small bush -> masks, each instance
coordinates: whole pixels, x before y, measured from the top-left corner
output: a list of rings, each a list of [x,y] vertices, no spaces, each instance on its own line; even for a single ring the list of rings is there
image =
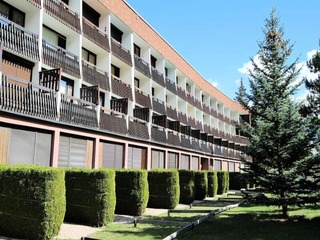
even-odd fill
[[[207,196],[208,190],[208,183],[207,172],[205,171],[194,171],[194,175],[195,193],[195,199],[198,200],[202,200]]]
[[[207,175],[208,181],[208,195],[209,197],[213,197],[217,195],[218,186],[218,182],[217,171],[208,171]]]
[[[184,170],[180,169],[182,170],[178,170],[179,174],[180,195],[180,203],[187,204],[189,204],[193,202],[195,198],[194,183],[194,171],[188,170]]]
[[[178,205],[180,196],[179,175],[177,170],[166,170],[160,169],[158,170],[152,170],[148,172],[149,196],[148,207],[156,208],[160,208],[173,209]]]
[[[60,169],[46,167],[28,166],[1,166],[0,171],[0,234],[9,237],[37,240],[44,240],[51,239],[58,234],[64,218],[66,205],[65,198],[65,192],[64,171]]]
[[[225,171],[217,171],[218,181],[218,187],[217,194],[220,195],[226,192],[227,190],[227,172]]]
[[[145,211],[148,201],[149,196],[147,176],[147,172],[148,171],[144,170],[122,169],[120,170],[116,170],[116,213],[137,216],[141,216]]]
[[[73,168],[75,169],[66,169],[66,174],[65,178],[66,182],[66,199],[67,203],[65,221],[99,227],[105,225],[109,222],[113,222],[114,218],[115,204],[116,203],[115,196],[115,174],[114,170],[108,169],[103,169],[97,170]]]

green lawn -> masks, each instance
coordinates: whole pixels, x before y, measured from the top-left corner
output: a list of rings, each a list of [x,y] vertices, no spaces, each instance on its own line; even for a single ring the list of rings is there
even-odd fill
[[[281,212],[279,208],[273,207],[249,206],[245,206],[230,210],[210,219],[193,230],[182,235],[177,239],[197,239],[213,239],[213,235],[215,240],[233,240],[237,239],[250,240],[278,240],[316,240],[320,239],[320,206],[310,206],[302,208],[297,208],[291,209],[289,213],[290,217],[287,221],[281,218]]]

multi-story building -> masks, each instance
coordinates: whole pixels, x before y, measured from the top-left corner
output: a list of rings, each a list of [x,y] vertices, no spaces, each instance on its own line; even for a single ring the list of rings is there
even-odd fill
[[[34,164],[58,167],[83,167],[92,168],[105,167],[150,169],[155,168],[210,169],[239,171],[241,154],[248,140],[238,134],[237,125],[240,117],[246,118],[247,114],[238,103],[230,99],[208,82],[123,0],[0,0],[0,163],[17,164]]]

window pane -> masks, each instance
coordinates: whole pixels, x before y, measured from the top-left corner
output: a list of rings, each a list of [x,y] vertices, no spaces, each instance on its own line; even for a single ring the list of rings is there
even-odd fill
[[[88,61],[89,55],[88,51],[82,48],[82,58],[87,61]]]
[[[2,2],[0,2],[0,15],[5,16],[3,17],[9,18],[10,9],[8,5],[7,5]]]
[[[89,59],[88,60],[91,64],[96,65],[96,56],[94,54],[90,54],[89,52]]]
[[[58,35],[56,33],[45,27],[43,27],[43,38],[44,38],[46,42],[50,43],[50,44],[58,46]]]
[[[189,170],[190,168],[190,162],[189,164],[190,157],[186,155],[183,155],[182,153],[181,158],[181,165],[180,169],[184,169]]]
[[[123,166],[123,145],[119,144],[109,143],[103,143],[103,167],[110,168],[122,168]]]
[[[178,165],[177,167],[178,159],[178,154],[172,153],[168,153],[168,168],[171,169],[177,169]]]
[[[21,26],[24,26],[24,13],[23,13],[13,10],[12,21]]]

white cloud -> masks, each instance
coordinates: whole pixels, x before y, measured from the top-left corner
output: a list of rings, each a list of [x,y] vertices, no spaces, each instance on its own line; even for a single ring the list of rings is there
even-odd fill
[[[239,79],[235,80],[235,84],[238,86],[240,86],[241,81],[240,77]]]
[[[297,94],[292,97],[295,102],[302,102],[306,101],[306,98],[309,93],[309,91],[305,89],[303,90],[305,91],[301,91],[297,93]]]
[[[206,79],[215,87],[217,88],[219,84],[219,83],[211,78]]]
[[[242,74],[249,75],[249,70],[252,71],[253,71],[254,68],[251,60],[247,62],[243,64],[244,65],[240,68],[238,68],[238,72],[240,72]],[[259,56],[258,54],[254,56],[253,61],[259,66],[261,66],[260,59],[259,61]]]

